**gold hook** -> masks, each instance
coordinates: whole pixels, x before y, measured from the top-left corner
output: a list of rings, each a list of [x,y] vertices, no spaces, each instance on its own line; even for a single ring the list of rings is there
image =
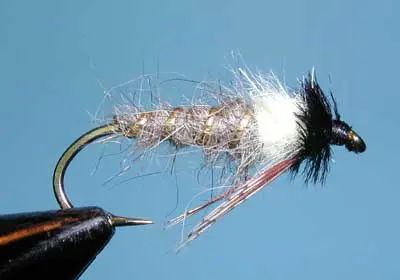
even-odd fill
[[[112,124],[108,124],[93,129],[84,134],[68,147],[59,160],[55,168],[53,176],[53,188],[55,196],[59,204],[62,209],[66,209],[73,208],[72,204],[69,200],[65,192],[64,187],[64,176],[67,169],[69,165],[76,155],[86,146],[96,140],[114,134],[118,131],[118,127]],[[110,215],[110,219],[111,225],[115,226],[119,226],[140,225],[152,224],[153,222],[149,220],[137,218],[120,217],[118,216]]]

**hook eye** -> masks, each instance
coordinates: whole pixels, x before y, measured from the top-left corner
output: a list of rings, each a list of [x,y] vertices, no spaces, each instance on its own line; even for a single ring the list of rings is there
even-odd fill
[[[64,184],[64,175],[70,163],[82,149],[94,141],[100,138],[115,134],[118,129],[117,125],[110,124],[102,126],[93,129],[84,134],[68,147],[59,160],[55,168],[53,176],[53,188],[54,194],[62,210],[63,209],[69,209],[74,207],[65,193]],[[151,224],[154,222],[146,219],[125,217],[117,216],[110,214],[109,219],[111,226],[121,226],[142,225]]]
[[[347,134],[348,140],[346,144],[346,148],[350,151],[354,151],[356,153],[363,153],[366,149],[366,145],[364,141],[354,130],[350,129]]]

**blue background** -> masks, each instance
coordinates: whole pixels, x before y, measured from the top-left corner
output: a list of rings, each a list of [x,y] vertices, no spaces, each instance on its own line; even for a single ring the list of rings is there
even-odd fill
[[[90,175],[102,152],[101,145],[88,148],[75,160],[67,177],[68,192],[76,205],[99,205],[116,214],[154,218],[159,224],[149,227],[119,229],[115,237],[84,275],[86,279],[400,279],[399,254],[400,250],[398,156],[400,35],[399,4],[393,0],[369,1],[149,1],[0,1],[0,82],[1,88],[0,115],[2,130],[0,140],[0,213],[54,209],[58,207],[51,191],[52,172],[58,157],[75,138],[94,126],[91,116],[86,112],[94,113],[104,94],[99,81],[107,88],[146,73],[163,72],[178,72],[197,80],[225,75],[224,68],[230,64],[230,50],[240,50],[246,63],[253,69],[274,70],[291,86],[314,65],[317,69],[320,82],[328,89],[330,75],[342,116],[364,137],[368,146],[366,154],[355,155],[342,148],[335,148],[335,160],[325,186],[305,187],[300,177],[291,182],[286,175],[231,213],[190,246],[177,255],[172,251],[180,237],[180,226],[164,231],[161,223],[176,204],[176,184],[182,193],[178,202],[180,210],[199,189],[196,179],[197,169],[178,173],[178,180],[168,175],[150,176],[113,187],[101,185],[116,169],[119,158],[112,162],[105,161],[94,176]],[[202,156],[194,156],[188,160],[196,163]]]

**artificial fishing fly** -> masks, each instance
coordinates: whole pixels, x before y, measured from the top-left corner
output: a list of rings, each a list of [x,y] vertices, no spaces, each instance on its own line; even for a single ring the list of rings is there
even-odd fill
[[[71,145],[63,155],[56,166],[53,183],[56,195],[63,193],[63,176],[68,165],[73,158],[83,147],[97,139],[110,136],[136,139],[136,145],[143,149],[150,149],[164,142],[168,142],[180,149],[185,146],[200,147],[207,160],[214,162],[225,158],[234,163],[236,171],[231,186],[218,188],[223,190],[205,203],[187,211],[167,223],[171,226],[182,222],[187,218],[216,203],[220,203],[197,224],[183,241],[183,245],[192,241],[224,215],[253,195],[286,171],[297,174],[302,166],[305,182],[325,182],[331,156],[331,145],[345,146],[350,152],[363,153],[367,146],[360,136],[340,117],[335,100],[331,93],[332,103],[319,86],[313,71],[306,77],[301,80],[298,88],[293,90],[283,85],[274,74],[253,73],[247,69],[239,68],[233,71],[234,77],[233,85],[226,87],[220,87],[218,94],[204,86],[206,93],[215,99],[217,104],[213,106],[206,103],[180,107],[162,106],[151,111],[145,111],[138,106],[126,104],[116,106],[113,120],[104,126],[99,127],[83,135]],[[66,198],[58,196],[59,205],[72,206]],[[248,170],[255,165],[257,170],[253,176],[248,176]]]

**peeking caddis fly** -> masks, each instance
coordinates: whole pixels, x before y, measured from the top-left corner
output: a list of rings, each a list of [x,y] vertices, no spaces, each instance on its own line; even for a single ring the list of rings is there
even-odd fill
[[[215,194],[210,200],[192,209],[187,209],[184,213],[168,222],[170,226],[177,224],[206,208],[216,206],[204,216],[183,241],[182,245],[188,244],[226,214],[284,173],[288,171],[293,174],[302,173],[306,182],[323,183],[326,178],[331,157],[331,145],[345,146],[347,150],[356,153],[365,152],[366,145],[360,136],[345,122],[341,119],[332,93],[329,100],[320,87],[313,71],[301,80],[296,88],[292,89],[283,84],[273,73],[254,73],[246,68],[232,69],[233,81],[227,86],[218,85],[218,90],[212,90],[212,86],[202,84],[201,88],[214,100],[213,104],[199,101],[189,105],[176,107],[159,104],[152,110],[145,110],[137,104],[122,104],[115,106],[113,119],[104,125],[97,127],[81,136],[68,148],[60,159],[54,172],[53,185],[58,201],[63,208],[73,207],[63,194],[63,178],[67,167],[77,153],[88,144],[100,138],[114,139],[119,137],[132,139],[137,149],[150,150],[166,141],[180,150],[188,146],[198,148],[203,152],[205,160],[214,162],[228,160],[233,168],[234,178],[229,186],[216,187],[220,192]],[[253,174],[249,174],[249,170],[256,170]]]

